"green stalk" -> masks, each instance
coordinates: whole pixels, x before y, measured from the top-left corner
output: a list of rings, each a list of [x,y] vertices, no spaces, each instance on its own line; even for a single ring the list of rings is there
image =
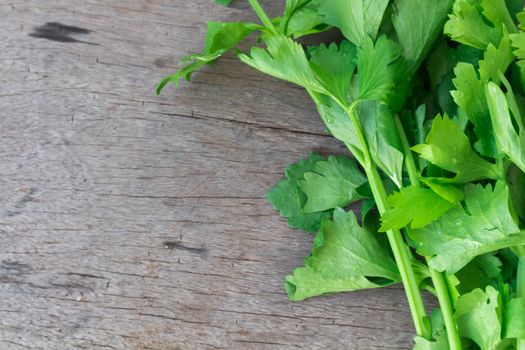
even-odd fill
[[[278,34],[277,30],[271,20],[266,13],[260,4],[258,0],[248,0],[252,8],[266,28],[270,30],[274,34]]]
[[[449,294],[449,290],[444,273],[429,267],[431,277],[442,313],[445,325],[450,350],[461,350],[462,346],[456,321],[454,315],[454,311],[451,298]],[[429,258],[425,257],[427,263]]]
[[[444,272],[440,272],[434,269],[429,266],[430,275],[435,289],[436,294],[442,313],[444,320],[450,350],[461,350],[462,348],[461,341],[456,321],[455,320],[453,306]],[[415,164],[415,161],[410,149],[408,140],[402,124],[398,115],[396,114],[394,118],[395,120],[397,130],[401,140],[405,157],[405,162],[410,181],[412,185],[418,187],[420,186],[419,181],[417,168]],[[428,257],[425,258],[428,266]],[[409,229],[407,226],[407,230],[409,233]]]
[[[431,339],[431,331],[428,326],[426,311],[424,307],[422,296],[413,270],[410,261],[410,253],[399,230],[388,230],[387,235],[394,257],[398,267],[410,309],[417,335],[427,339]],[[346,106],[345,110],[350,119],[355,130],[361,145],[364,158],[364,164],[362,164],[369,182],[379,213],[382,215],[388,208],[386,200],[387,196],[386,191],[376,166],[370,154],[367,143],[359,122],[355,114],[355,109],[359,101],[355,101],[350,107]]]
[[[523,306],[524,304],[525,306],[525,254],[522,254],[519,259],[517,275],[517,296],[521,298]],[[517,342],[517,350],[525,350],[525,339],[518,339]]]

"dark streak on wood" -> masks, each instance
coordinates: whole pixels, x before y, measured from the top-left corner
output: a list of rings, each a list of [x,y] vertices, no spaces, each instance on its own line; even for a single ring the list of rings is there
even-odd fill
[[[173,241],[164,241],[163,244],[164,248],[169,250],[178,249],[184,250],[192,253],[203,254],[207,254],[208,252],[209,251],[205,248],[201,248],[191,247],[185,245],[181,242]]]
[[[91,30],[86,29],[74,26],[66,25],[56,22],[48,22],[45,24],[40,26],[36,26],[33,31],[28,35],[31,37],[45,39],[58,42],[67,43],[83,43],[91,45],[98,45],[100,44],[80,40],[73,38],[72,35],[78,34],[85,35],[90,34]]]

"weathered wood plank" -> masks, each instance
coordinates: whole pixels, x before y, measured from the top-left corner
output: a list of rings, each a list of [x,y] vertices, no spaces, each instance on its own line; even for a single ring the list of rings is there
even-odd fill
[[[0,349],[297,349],[405,349],[411,347],[412,328],[402,289],[394,288],[318,298],[299,303],[289,303],[282,287],[282,277],[299,264],[310,248],[310,238],[287,228],[264,198],[266,190],[281,177],[283,167],[315,150],[328,153],[344,153],[344,149],[327,136],[307,95],[297,88],[260,75],[229,56],[194,77],[194,83],[156,98],[152,88],[162,75],[174,69],[181,56],[201,48],[207,19],[253,18],[243,1],[228,9],[213,5],[210,1],[150,0],[133,2],[93,0],[11,0],[0,3],[0,239]],[[264,4],[277,14],[279,1]]]

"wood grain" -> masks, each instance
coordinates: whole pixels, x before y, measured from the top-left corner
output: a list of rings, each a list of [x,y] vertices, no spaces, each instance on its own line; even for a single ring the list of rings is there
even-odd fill
[[[310,250],[311,238],[287,228],[265,200],[265,191],[279,179],[285,166],[315,150],[326,154],[346,151],[327,135],[307,95],[298,88],[258,74],[230,56],[194,75],[194,82],[177,91],[170,88],[159,98],[152,89],[161,76],[174,70],[180,57],[199,50],[203,44],[206,20],[254,19],[245,2],[237,1],[228,9],[208,1],[156,0],[134,1],[100,0],[8,0],[0,2],[0,262],[0,349],[345,349],[409,349],[413,332],[403,292],[400,287],[316,298],[300,303],[289,302],[282,288],[283,278]],[[280,11],[280,1],[265,1],[264,5],[275,15]]]

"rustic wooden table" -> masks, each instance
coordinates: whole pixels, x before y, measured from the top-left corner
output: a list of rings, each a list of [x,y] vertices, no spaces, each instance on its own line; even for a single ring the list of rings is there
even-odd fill
[[[341,153],[345,150],[327,135],[311,103],[302,89],[266,77],[241,64],[231,55],[194,76],[194,82],[176,91],[171,88],[158,98],[152,89],[161,76],[174,70],[180,57],[202,49],[206,20],[254,19],[244,1],[236,1],[230,9],[215,5],[210,1],[157,0],[131,1],[103,0],[2,0],[0,6],[0,349],[16,349],[410,349],[413,329],[401,287],[316,298],[299,303],[289,302],[283,289],[283,277],[299,264],[310,249],[311,237],[289,229],[265,200],[266,190],[280,178],[285,166],[315,150],[325,153]],[[276,15],[280,9],[282,0],[262,2]]]

